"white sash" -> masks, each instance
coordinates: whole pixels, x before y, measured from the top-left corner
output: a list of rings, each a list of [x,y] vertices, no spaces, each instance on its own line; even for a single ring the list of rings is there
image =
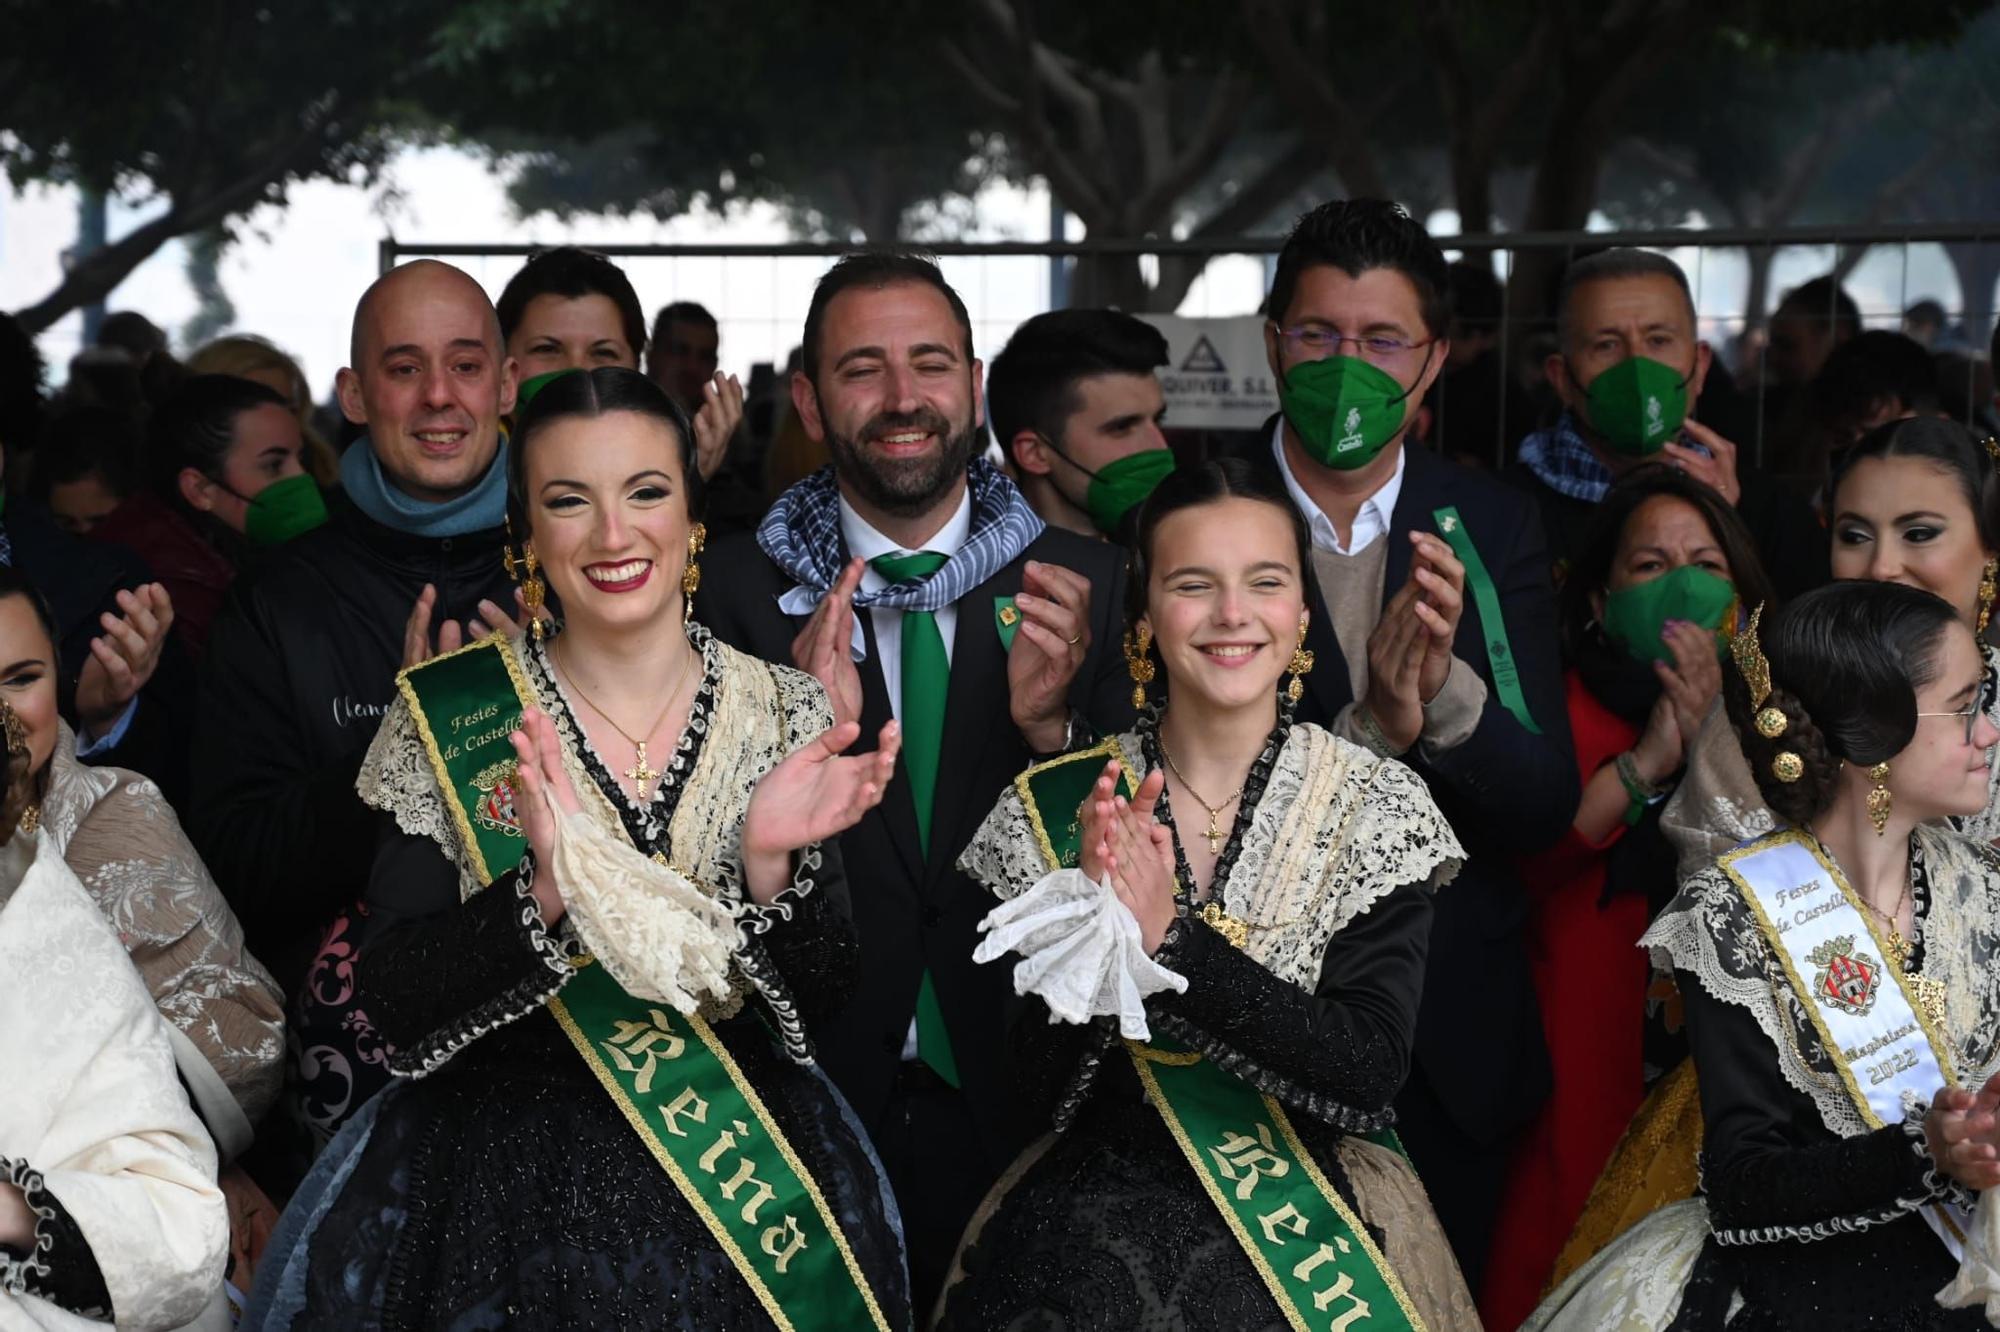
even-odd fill
[[[1789,829],[1723,855],[1718,863],[1743,894],[1863,1118],[1871,1129],[1904,1121],[1904,1092],[1926,1101],[1939,1085],[1957,1085],[1943,1035],[1910,998],[1902,972],[1840,872],[1807,837]],[[1933,1203],[1921,1212],[1955,1258],[1962,1258],[1962,1240],[1971,1214],[1950,1204]]]

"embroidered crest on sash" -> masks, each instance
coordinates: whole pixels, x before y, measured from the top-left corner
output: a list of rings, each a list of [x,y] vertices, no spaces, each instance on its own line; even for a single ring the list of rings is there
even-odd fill
[[[1882,974],[1881,964],[1855,948],[1854,936],[1837,936],[1822,943],[1808,954],[1808,960],[1819,969],[1812,982],[1814,993],[1823,1004],[1858,1016],[1868,1014],[1874,1005]]]
[[[472,777],[470,783],[479,794],[471,812],[475,823],[483,829],[520,838],[523,834],[517,805],[518,791],[518,761],[506,759],[487,766]]]

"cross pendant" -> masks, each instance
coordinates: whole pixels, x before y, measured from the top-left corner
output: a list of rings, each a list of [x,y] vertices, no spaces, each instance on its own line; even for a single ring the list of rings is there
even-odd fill
[[[1218,855],[1221,849],[1222,837],[1216,813],[1212,811],[1209,816],[1208,824],[1204,832],[1211,855]]]
[[[646,797],[647,785],[662,774],[648,767],[645,742],[639,742],[636,746],[636,763],[634,767],[625,771],[623,775],[635,783],[637,797],[642,800]]]

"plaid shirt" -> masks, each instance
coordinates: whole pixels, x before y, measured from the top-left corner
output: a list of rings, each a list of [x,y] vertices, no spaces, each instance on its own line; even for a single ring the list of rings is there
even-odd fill
[[[1524,439],[1519,452],[1519,460],[1547,485],[1558,493],[1590,503],[1599,503],[1606,497],[1614,478],[1611,469],[1604,464],[1577,431],[1571,416],[1566,410],[1549,429],[1533,432]]]

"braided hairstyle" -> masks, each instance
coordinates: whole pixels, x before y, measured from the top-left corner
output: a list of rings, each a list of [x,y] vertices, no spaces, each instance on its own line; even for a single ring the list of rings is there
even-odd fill
[[[1846,580],[1801,595],[1761,626],[1761,644],[1771,677],[1771,693],[1755,707],[1741,670],[1725,669],[1724,699],[1727,712],[1763,799],[1780,818],[1793,825],[1807,825],[1832,803],[1842,762],[1865,768],[1890,759],[1911,744],[1917,724],[1916,693],[1934,678],[1939,642],[1958,617],[1949,604],[1931,593],[1895,583]],[[1777,738],[1766,738],[1754,724],[1757,713],[1773,708],[1785,715],[1786,727]],[[1786,783],[1775,774],[1774,761],[1783,753],[1797,754],[1804,770],[1797,780]]]

